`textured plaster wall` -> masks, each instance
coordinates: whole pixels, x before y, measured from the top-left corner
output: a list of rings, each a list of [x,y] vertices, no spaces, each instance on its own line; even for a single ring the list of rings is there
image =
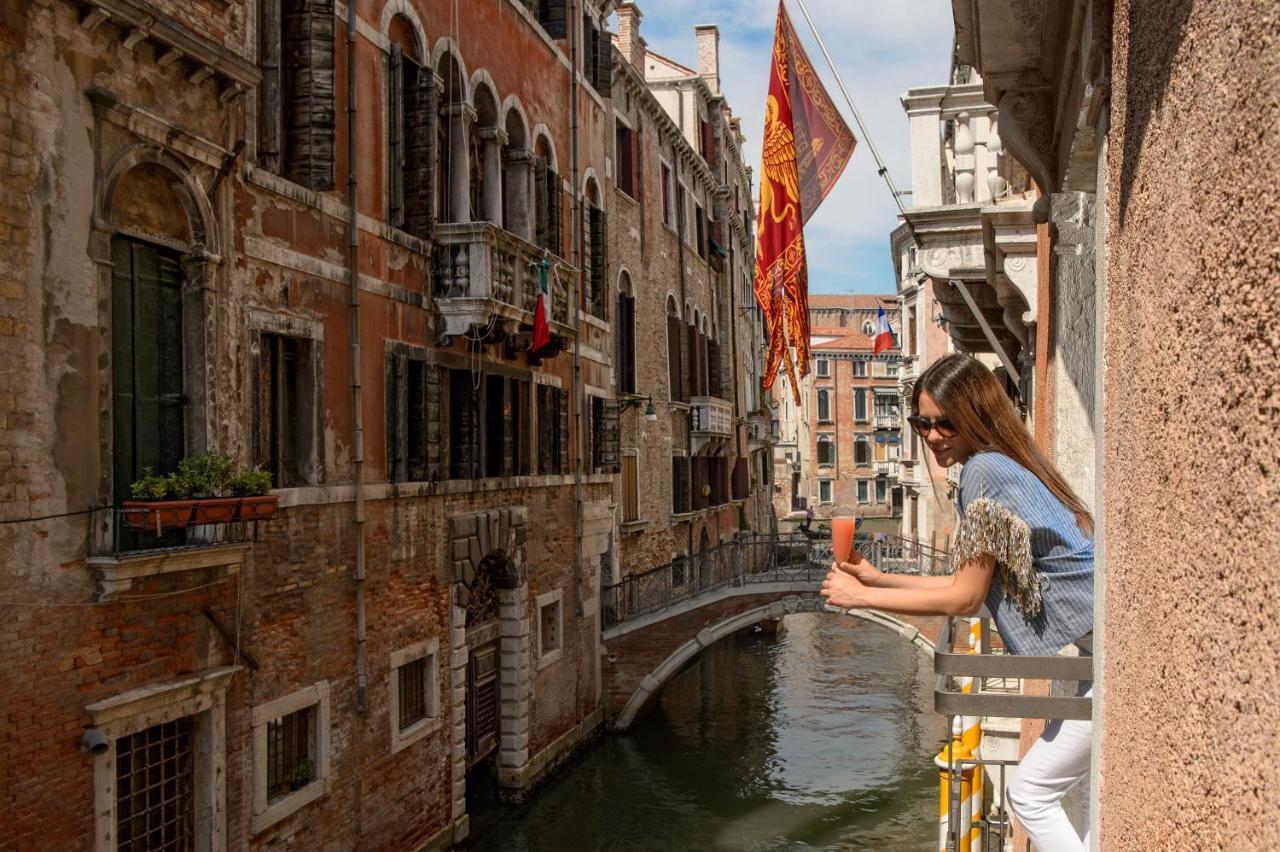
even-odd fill
[[[1280,591],[1278,376],[1280,369],[1280,192],[1273,177],[1280,169],[1280,8],[1268,0],[1211,3],[1182,0],[1122,0],[1116,4],[1111,125],[1107,165],[1109,234],[1106,299],[1105,470],[1106,601],[1100,840],[1105,849],[1199,848],[1272,849],[1280,847],[1280,767],[1274,757],[1274,736],[1280,728],[1280,626],[1275,618]]]

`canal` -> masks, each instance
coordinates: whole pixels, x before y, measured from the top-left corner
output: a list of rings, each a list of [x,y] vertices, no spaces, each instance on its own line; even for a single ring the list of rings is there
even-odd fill
[[[729,637],[709,649],[668,684],[657,706],[625,736],[609,736],[524,805],[479,818],[471,849],[498,852],[604,850],[923,850],[936,848],[937,772],[931,761],[943,742],[944,724],[931,710],[929,661],[911,644],[886,629],[859,620],[822,613],[788,615],[780,636],[759,633]]]

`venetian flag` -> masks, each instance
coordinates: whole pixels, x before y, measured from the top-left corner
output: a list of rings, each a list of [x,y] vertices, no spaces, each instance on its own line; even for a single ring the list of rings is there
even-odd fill
[[[551,307],[551,293],[548,276],[550,264],[544,259],[539,265],[539,281],[534,314],[534,324],[530,351],[536,353],[551,342],[551,333],[549,323]]]
[[[754,279],[754,288],[769,338],[763,383],[765,389],[772,387],[781,365],[785,363],[796,402],[799,398],[796,364],[801,376],[809,371],[809,316],[807,304],[807,270],[802,228],[830,191],[852,155],[856,141],[820,81],[800,43],[782,2],[779,5],[766,104]]]
[[[873,354],[877,354],[883,350],[891,349],[895,346],[896,340],[884,309],[881,305],[878,312],[876,327],[876,334],[873,344]]]

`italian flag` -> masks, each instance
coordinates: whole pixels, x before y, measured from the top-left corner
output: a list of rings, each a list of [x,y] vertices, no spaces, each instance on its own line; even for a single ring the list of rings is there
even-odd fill
[[[549,318],[551,306],[548,273],[550,264],[544,259],[539,266],[539,286],[536,299],[534,318],[534,326],[530,351],[537,352],[546,346],[551,342],[551,334],[549,324]]]
[[[883,350],[891,349],[895,344],[895,338],[885,312],[883,306],[879,306],[876,328],[876,333],[873,344],[873,354],[877,354]]]

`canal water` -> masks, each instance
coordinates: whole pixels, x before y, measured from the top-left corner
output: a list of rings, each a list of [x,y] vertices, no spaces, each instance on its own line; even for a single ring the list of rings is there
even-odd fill
[[[471,849],[497,852],[611,850],[936,850],[937,772],[931,760],[943,743],[944,722],[932,712],[928,660],[911,644],[888,630],[857,619],[825,613],[788,615],[781,636],[760,633],[728,637],[711,648],[668,683],[657,706],[626,736],[606,736],[597,747],[536,794],[529,804],[480,818]]]

